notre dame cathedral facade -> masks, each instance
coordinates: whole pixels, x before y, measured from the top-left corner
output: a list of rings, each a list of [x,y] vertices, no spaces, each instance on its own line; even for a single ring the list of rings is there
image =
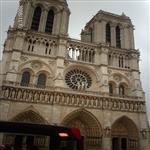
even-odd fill
[[[150,150],[150,144],[148,130],[148,123],[146,113],[144,93],[141,86],[139,66],[139,51],[135,49],[133,32],[134,27],[129,17],[124,14],[118,15],[103,11],[99,11],[86,25],[84,29],[81,33],[81,41],[69,38],[68,33],[68,28],[70,12],[66,0],[20,0],[19,8],[16,16],[13,27],[9,27],[7,38],[4,45],[2,64],[2,78],[0,96],[0,119],[5,120],[29,122],[48,124],[54,124],[79,128],[84,139],[84,150]]]

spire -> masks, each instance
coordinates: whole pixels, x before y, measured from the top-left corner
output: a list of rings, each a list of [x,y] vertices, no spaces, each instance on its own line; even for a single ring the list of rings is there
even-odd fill
[[[15,19],[14,26],[17,28],[22,29],[23,27],[23,2],[22,4],[23,0],[20,0],[19,3],[19,5]]]

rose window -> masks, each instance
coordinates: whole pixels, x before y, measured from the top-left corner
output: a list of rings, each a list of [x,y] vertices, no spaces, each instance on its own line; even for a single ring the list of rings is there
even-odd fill
[[[90,87],[92,82],[91,77],[85,72],[78,69],[75,69],[70,71],[66,74],[65,78],[66,84],[71,88],[77,90],[84,90]]]

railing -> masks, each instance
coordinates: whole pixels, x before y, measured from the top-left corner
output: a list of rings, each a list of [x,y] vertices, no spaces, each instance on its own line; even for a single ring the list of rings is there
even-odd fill
[[[93,45],[89,45],[91,44],[81,42],[76,40],[71,39],[71,40],[68,41],[67,57],[69,59],[77,61],[81,61],[90,63],[94,63],[95,61],[95,52],[96,54],[95,46]]]
[[[24,52],[25,52],[33,54],[41,55],[46,56],[54,56],[58,45],[58,41],[56,37],[48,35],[45,38],[45,35],[40,34],[36,33],[32,34],[33,33],[28,33],[26,37],[25,38],[25,44],[24,48],[25,46]]]
[[[5,100],[9,100],[22,102],[37,103],[53,104],[61,105],[79,107],[91,108],[100,109],[105,109],[114,111],[118,111],[139,112],[145,112],[145,102],[143,101],[136,101],[134,98],[133,100],[129,99],[123,99],[107,97],[87,95],[85,94],[72,94],[55,90],[46,90],[34,89],[22,87],[9,86],[5,85],[7,86],[2,86],[1,95],[1,99]]]

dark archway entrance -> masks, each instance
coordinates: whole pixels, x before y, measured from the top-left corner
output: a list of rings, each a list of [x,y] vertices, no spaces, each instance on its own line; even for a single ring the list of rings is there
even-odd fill
[[[71,113],[67,116],[64,119],[62,123],[64,125],[70,127],[75,127],[79,129],[80,129],[81,134],[84,141],[83,144],[84,150],[101,150],[102,142],[102,130],[101,126],[98,121],[95,117],[94,115],[87,111],[83,109],[84,110],[77,110]]]
[[[3,144],[13,145],[11,146],[13,146],[15,150],[26,149],[31,149],[35,144],[43,149],[45,148],[46,136],[36,135],[25,134],[13,133],[5,133],[7,134],[3,134]],[[35,111],[31,110],[27,110],[20,113],[13,118],[12,117],[11,121],[18,122],[32,123],[37,124],[46,124],[47,122],[38,114],[36,110]]]
[[[122,117],[116,121],[112,126],[112,150],[138,150],[139,146],[138,145],[138,130],[136,126],[132,120],[126,117]]]

